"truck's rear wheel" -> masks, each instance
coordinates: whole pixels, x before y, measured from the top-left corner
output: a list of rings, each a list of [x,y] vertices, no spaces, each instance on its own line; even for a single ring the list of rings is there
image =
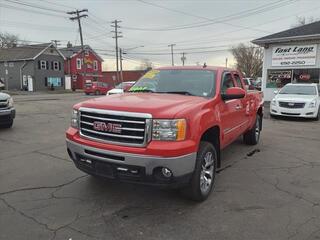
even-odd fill
[[[200,145],[197,155],[197,158],[195,168],[190,184],[187,189],[184,190],[188,197],[196,201],[204,201],[209,196],[212,189],[214,185],[216,168],[217,166],[217,154],[216,149],[211,143],[203,141]]]
[[[259,142],[261,129],[262,120],[260,115],[257,115],[256,119],[255,124],[252,128],[243,135],[243,139],[245,143],[246,144],[251,145],[255,145]]]

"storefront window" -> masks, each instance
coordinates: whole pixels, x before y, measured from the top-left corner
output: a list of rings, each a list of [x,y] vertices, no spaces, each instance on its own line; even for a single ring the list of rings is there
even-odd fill
[[[292,82],[291,81],[292,74],[292,70],[268,70],[268,76],[266,86],[268,88],[281,88],[288,83]]]
[[[293,72],[293,78],[292,83],[319,83],[319,69],[295,69]]]

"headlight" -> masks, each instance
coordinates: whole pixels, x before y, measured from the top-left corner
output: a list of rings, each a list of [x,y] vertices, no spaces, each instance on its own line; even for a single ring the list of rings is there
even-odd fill
[[[8,106],[9,108],[13,107],[14,102],[12,97],[10,97],[8,102]]]
[[[79,117],[79,113],[78,110],[73,109],[72,114],[71,121],[71,125],[73,128],[77,128],[78,130],[79,126],[79,119],[78,121]]]
[[[277,100],[273,99],[272,98],[271,105],[276,106],[276,101]]]
[[[154,119],[153,121],[152,138],[153,140],[168,141],[180,141],[185,140],[186,136],[186,120],[184,119],[162,120],[164,119]]]
[[[313,100],[309,103],[309,108],[315,108],[316,106],[316,100],[315,99]]]

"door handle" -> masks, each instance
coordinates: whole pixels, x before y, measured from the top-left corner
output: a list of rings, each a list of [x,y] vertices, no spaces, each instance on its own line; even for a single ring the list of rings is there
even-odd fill
[[[236,105],[235,109],[238,110],[240,110],[242,107],[240,105]]]

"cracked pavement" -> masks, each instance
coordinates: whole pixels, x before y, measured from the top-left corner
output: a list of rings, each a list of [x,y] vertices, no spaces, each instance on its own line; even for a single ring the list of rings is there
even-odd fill
[[[185,199],[174,190],[161,190],[143,186],[104,181],[89,176],[76,169],[66,153],[64,132],[70,121],[71,105],[89,97],[78,94],[15,96],[17,115],[13,128],[8,130],[0,129],[0,240],[70,239],[74,240],[89,239],[220,239],[279,239],[302,240],[320,239],[320,122],[283,119],[270,119],[266,113],[260,145],[254,146],[245,146],[240,139],[222,152],[223,165],[217,176],[215,189],[207,201],[199,204]]]

